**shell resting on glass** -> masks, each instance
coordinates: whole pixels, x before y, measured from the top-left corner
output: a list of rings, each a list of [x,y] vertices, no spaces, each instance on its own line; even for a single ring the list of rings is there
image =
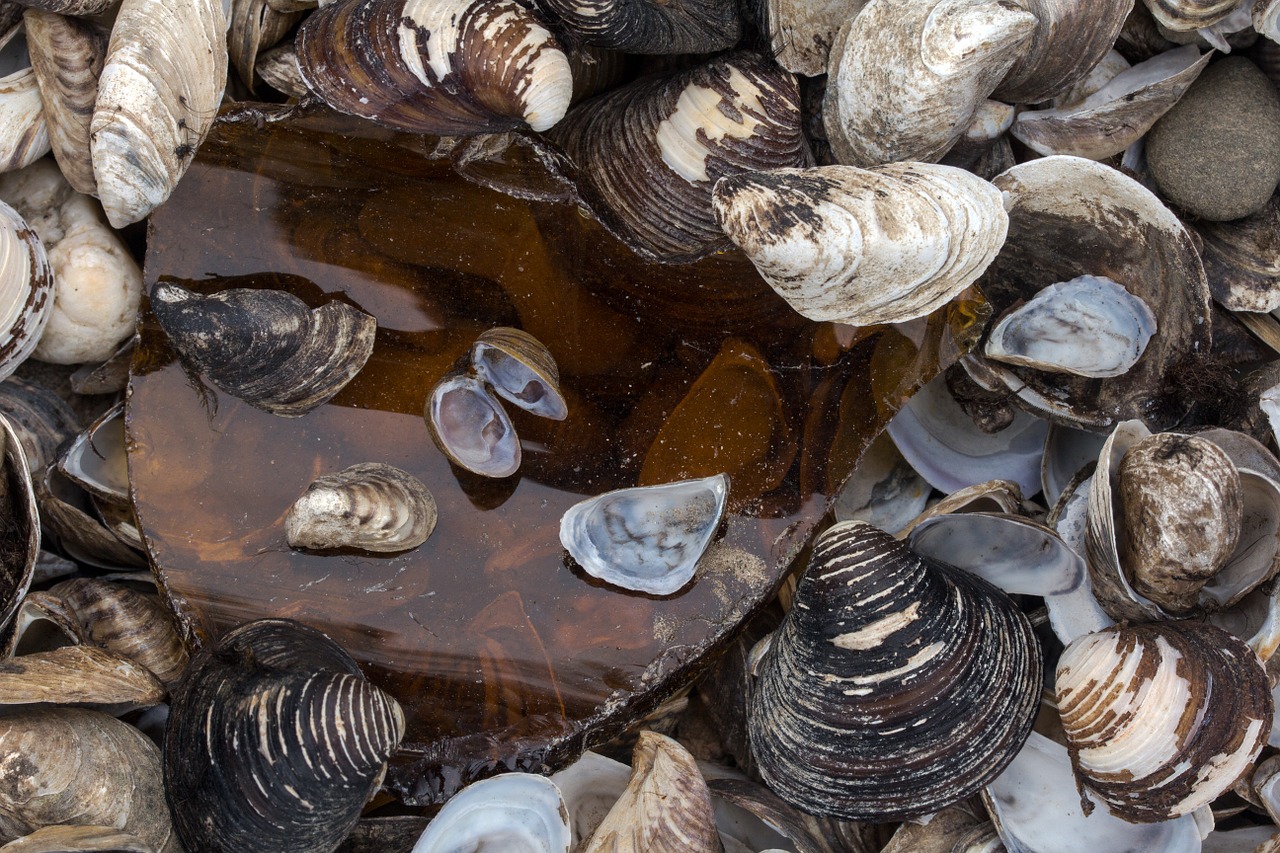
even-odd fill
[[[429,393],[424,413],[433,440],[451,462],[469,471],[486,477],[501,478],[513,475],[519,469],[522,458],[520,442],[508,415],[500,403],[474,375],[454,373],[442,378]]]
[[[436,524],[437,508],[434,498],[423,482],[402,470],[382,463],[363,463],[317,478],[290,508],[285,521],[286,537],[291,547],[316,549],[355,548],[375,552],[397,552],[416,548],[427,540]]]
[[[857,521],[838,523],[819,537],[788,612],[762,661],[749,715],[749,739],[764,779],[775,793],[805,811],[850,819],[884,821],[933,812],[968,797],[997,776],[1019,751],[1031,730],[1041,691],[1041,652],[1029,622],[1005,595],[975,575],[921,558],[881,530]]]
[[[569,412],[559,386],[559,370],[547,347],[527,332],[509,327],[498,327],[487,331],[480,335],[471,349],[471,361],[474,371],[502,398],[534,414],[556,420],[564,420]]]

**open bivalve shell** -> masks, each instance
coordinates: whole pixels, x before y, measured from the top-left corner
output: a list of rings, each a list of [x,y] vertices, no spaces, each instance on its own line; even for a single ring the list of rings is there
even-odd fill
[[[308,86],[332,108],[411,133],[461,135],[529,127],[543,132],[560,121],[568,107],[573,88],[569,61],[548,29],[525,6],[510,0],[346,0],[327,4],[304,21],[296,40],[297,63]]]
[[[1185,414],[1190,404],[1175,369],[1181,360],[1208,350],[1210,341],[1209,296],[1203,268],[1188,230],[1154,194],[1113,168],[1081,158],[1054,155],[1015,166],[993,180],[1005,195],[1010,225],[1005,245],[977,284],[999,316],[1051,285],[1086,275],[1106,277],[1143,301],[1155,315],[1157,330],[1134,365],[1120,377],[1092,378],[997,363],[977,356],[966,356],[966,368],[982,385],[1004,385],[1029,412],[1065,426],[1101,431],[1123,420],[1139,417],[1158,429],[1173,425]],[[1095,346],[1089,333],[1081,333],[1079,346]]]
[[[422,482],[405,471],[383,463],[363,463],[317,478],[290,508],[285,520],[286,537],[291,547],[317,549],[355,548],[367,551],[392,553],[413,549],[424,543],[435,527],[438,512],[434,497]]]
[[[534,414],[554,420],[564,420],[568,414],[567,406],[560,390],[558,367],[546,346],[528,333],[512,327],[498,327],[482,333],[473,345],[471,352],[471,364],[477,375],[500,396],[517,406]]]
[[[278,290],[230,289],[206,297],[170,282],[159,282],[151,292],[151,306],[157,320],[180,355],[224,391],[257,408],[282,417],[299,417],[330,400],[361,370],[373,351],[376,323],[373,317],[337,300],[313,309],[291,294]]]
[[[857,820],[883,821],[930,813],[970,796],[1000,773],[1026,741],[1039,703],[1042,678],[1040,648],[1029,622],[1005,595],[974,575],[921,558],[884,532],[862,522],[842,522],[820,535],[789,610],[761,663],[749,719],[750,742],[764,780],[775,793],[805,811]]]
[[[471,784],[450,799],[433,819],[413,848],[412,853],[458,853],[462,851],[501,850],[505,853],[569,853],[571,840],[570,820],[564,799],[555,783],[546,777],[525,773],[506,773]]]
[[[1057,667],[1056,693],[1073,765],[1086,786],[1125,818],[1144,823],[1185,815],[1215,799],[1241,776],[1259,754],[1270,730],[1273,712],[1271,694],[1264,669],[1250,647],[1213,625],[1185,621],[1114,627],[1077,639],[1064,650]]]
[[[658,595],[673,594],[692,579],[699,560],[714,537],[724,515],[729,489],[729,478],[722,474],[706,478],[612,491],[577,503],[562,515],[559,540],[572,557],[588,574],[622,588]]]
[[[927,315],[959,294],[983,273],[1003,244],[1008,224],[999,190],[977,176],[958,168],[920,163],[897,163],[866,170],[845,166],[776,170],[725,177],[715,184],[713,202],[716,217],[732,241],[744,251],[768,283],[799,313],[812,320],[864,325],[904,321]]]
[[[517,472],[522,460],[521,446],[513,424],[500,402],[477,377],[466,373],[451,373],[440,380],[431,390],[424,408],[424,415],[433,440],[450,461],[464,469],[486,477],[499,478],[509,477]]]
[[[745,172],[812,165],[812,159],[801,128],[800,95],[796,78],[760,55],[741,52],[722,56],[694,68],[669,75],[642,79],[576,106],[551,135],[578,165],[583,199],[604,226],[643,257],[665,262],[690,262],[731,247],[712,212],[712,188],[720,178]]]
[[[43,244],[29,225],[12,207],[0,200],[0,379],[8,378],[33,352],[46,325],[54,302],[54,282],[52,270]]]
[[[165,737],[165,792],[179,836],[185,849],[228,853],[331,852],[347,836],[384,775],[386,760],[403,735],[404,715],[396,701],[366,681],[349,655],[323,633],[289,620],[272,619],[243,624],[197,655],[174,696]]]

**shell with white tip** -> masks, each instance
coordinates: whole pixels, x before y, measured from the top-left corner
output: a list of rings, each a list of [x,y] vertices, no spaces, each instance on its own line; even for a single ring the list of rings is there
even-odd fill
[[[291,547],[315,549],[354,548],[374,552],[399,552],[415,548],[427,541],[437,522],[437,505],[431,493],[419,479],[398,468],[381,463],[363,463],[317,478],[290,508],[285,521],[286,537]]]

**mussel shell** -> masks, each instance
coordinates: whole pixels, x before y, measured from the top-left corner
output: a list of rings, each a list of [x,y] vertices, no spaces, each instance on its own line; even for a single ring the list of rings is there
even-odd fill
[[[322,405],[338,393],[363,367],[373,351],[376,323],[372,316],[336,300],[312,310],[294,295],[278,290],[235,288],[204,296],[173,283],[160,281],[151,292],[151,308],[179,354],[222,390],[260,409],[284,417],[298,417]]]
[[[427,540],[436,525],[437,507],[434,498],[422,482],[405,471],[383,463],[363,463],[317,478],[291,507],[285,521],[286,535],[290,546],[297,548],[328,549],[350,547],[375,552],[397,552],[416,548]]]
[[[851,819],[884,821],[933,812],[971,795],[1000,773],[1026,741],[1038,706],[1042,679],[1040,649],[1029,622],[1005,595],[978,577],[919,557],[884,532],[862,522],[843,522],[829,529],[817,540],[809,567],[797,587],[793,605],[763,659],[750,717],[750,739],[762,776],[773,791],[803,810]]]
[[[173,698],[165,739],[165,793],[184,848],[204,851],[330,853],[350,831],[383,775],[387,758],[403,735],[404,719],[399,704],[364,679],[352,658],[325,634],[290,620],[272,619],[248,623],[226,634],[219,643],[197,655]]]
[[[0,200],[0,379],[7,378],[34,350],[49,318],[54,302],[54,277],[43,245],[34,231],[12,207]]]

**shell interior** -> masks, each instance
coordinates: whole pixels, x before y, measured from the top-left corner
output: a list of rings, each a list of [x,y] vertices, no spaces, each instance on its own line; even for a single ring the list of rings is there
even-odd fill
[[[433,387],[427,402],[427,420],[434,440],[449,459],[464,469],[486,477],[501,478],[513,475],[519,468],[522,457],[520,443],[509,417],[499,402],[477,378],[467,375],[451,375],[444,378]]]
[[[484,333],[473,346],[471,356],[472,365],[479,376],[493,388],[499,396],[534,414],[554,420],[564,420],[567,416],[567,406],[559,388],[558,370],[550,353],[545,346],[528,334],[515,329],[501,328]]]
[[[698,562],[717,531],[725,511],[729,485],[728,477],[722,474],[706,478],[612,491],[580,502],[566,511],[561,520],[560,541],[575,561],[591,575],[619,587],[659,595],[673,594],[692,579]]]
[[[434,818],[413,848],[411,853],[452,853],[465,850],[500,850],[512,853],[569,853],[572,837],[568,811],[559,789],[553,781],[542,776],[524,773],[506,773],[472,784],[450,799]]]

